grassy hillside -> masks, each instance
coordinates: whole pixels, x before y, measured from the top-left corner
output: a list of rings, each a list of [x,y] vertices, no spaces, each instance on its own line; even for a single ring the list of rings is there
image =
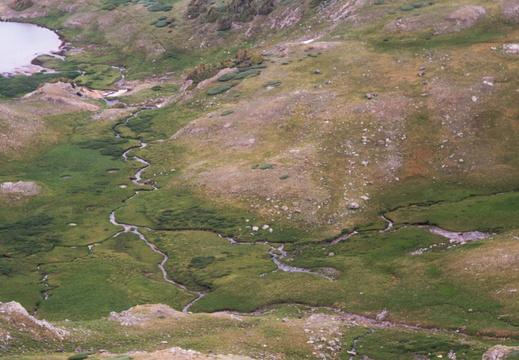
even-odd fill
[[[28,77],[1,78],[0,129],[0,302],[17,301],[37,316],[78,331],[63,340],[49,339],[48,345],[32,343],[34,336],[18,335],[11,341],[0,332],[1,351],[9,356],[23,358],[24,347],[36,353],[25,358],[42,358],[39,352],[80,348],[125,353],[134,349],[156,350],[173,346],[262,358],[316,358],[345,359],[357,355],[375,359],[423,358],[456,353],[458,358],[475,359],[494,343],[512,345],[519,339],[517,289],[518,186],[519,57],[506,44],[519,44],[518,10],[513,1],[442,1],[410,3],[403,1],[205,1],[201,0],[137,1],[97,0],[83,3],[47,0],[21,10],[0,5],[4,17],[40,24],[57,30],[68,44],[65,62],[43,56],[36,61],[60,72],[60,78]],[[146,328],[124,328],[100,319],[137,305],[158,303],[200,314],[181,317],[183,326],[174,329],[159,319]],[[335,330],[340,349],[328,344],[319,348],[306,330],[316,316]],[[205,313],[235,311],[247,319],[231,324]],[[242,333],[251,338],[219,343],[218,336],[240,337]],[[168,334],[168,345],[157,343],[158,334]],[[104,101],[104,93],[120,90]],[[352,324],[353,315],[366,317]]]

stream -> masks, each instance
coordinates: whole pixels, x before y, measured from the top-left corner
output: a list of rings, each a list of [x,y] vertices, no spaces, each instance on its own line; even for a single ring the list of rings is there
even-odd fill
[[[168,277],[165,265],[169,259],[168,255],[160,250],[144,236],[141,230],[150,231],[157,231],[156,229],[118,222],[116,218],[116,209],[110,213],[109,219],[110,223],[124,228],[111,237],[114,238],[125,233],[132,233],[139,237],[154,252],[161,255],[163,259],[157,265],[161,272],[163,278],[166,282],[179,287],[195,296],[193,300],[186,304],[182,310],[186,314],[191,306],[208,294],[210,290],[202,291],[189,290],[185,285],[176,282]],[[290,256],[284,248],[285,244],[274,246],[265,241],[261,242],[240,242],[230,237],[225,237],[217,232],[211,231],[220,237],[225,239],[233,245],[238,246],[261,244],[269,247],[268,253],[276,267],[276,271],[303,273],[319,276],[330,281],[335,280],[331,276],[312,270],[285,264],[282,260]],[[445,246],[449,248],[472,241],[482,240],[494,235],[475,231],[467,232],[452,232],[434,226],[411,225],[409,226],[425,228],[430,232],[447,238],[449,242],[434,244],[428,247],[414,251],[409,255],[419,255],[438,246]],[[148,180],[143,181],[142,174],[151,166],[150,162],[140,157],[130,155],[130,151],[144,149],[148,144],[139,139],[139,145],[128,148],[121,154],[124,161],[135,161],[143,165],[136,172],[131,182],[140,186],[151,186],[151,190],[138,189],[122,203],[125,204],[142,191],[154,191],[159,190],[152,181]],[[122,138],[117,128],[127,124],[134,117],[143,111],[156,108],[155,106],[141,108],[134,112],[122,122],[117,124],[113,128],[114,138]],[[342,234],[330,242],[322,243],[314,243],[314,245],[327,246],[335,245],[358,234],[357,230],[346,234]],[[397,231],[394,227],[394,222],[385,216],[380,216],[387,222],[387,226],[379,232]],[[44,274],[40,282],[43,286],[48,287],[48,274]],[[51,297],[47,291],[42,290],[43,301]],[[355,339],[352,350],[354,354],[357,340],[372,333],[372,332]],[[93,251],[94,244],[88,246],[89,251]],[[309,245],[296,246],[296,250]],[[264,273],[259,276],[264,276],[269,273]],[[159,230],[163,231],[176,231],[174,230]]]
[[[123,227],[123,229],[112,237],[116,237],[124,233],[133,233],[146,243],[149,248],[163,257],[163,260],[157,265],[162,273],[164,280],[169,283],[175,285],[196,296],[196,298],[184,306],[182,310],[185,313],[189,311],[190,307],[206,295],[209,291],[196,291],[188,289],[185,285],[176,282],[170,279],[164,267],[169,258],[167,254],[161,251],[140,232],[141,228],[148,231],[156,231],[153,229],[130,224],[121,223],[116,220],[116,211],[114,210],[110,215],[109,221],[114,225]],[[284,248],[284,243],[276,247],[271,245],[267,242],[239,242],[230,237],[225,237],[220,234],[215,232],[220,238],[224,238],[234,245],[239,246],[261,244],[269,246],[269,253],[278,270],[286,272],[306,273],[319,276],[331,281],[333,281],[332,277],[308,269],[287,265],[281,261],[290,255]],[[476,241],[490,237],[493,235],[479,232],[452,232],[436,227],[427,227],[429,232],[448,238],[451,245],[448,248],[465,243],[469,241]],[[154,191],[159,189],[150,180],[142,181],[142,174],[152,165],[149,161],[137,156],[128,156],[131,151],[145,148],[148,144],[139,139],[140,145],[128,148],[123,152],[122,156],[125,161],[136,161],[144,165],[135,173],[132,182],[137,185],[144,186],[151,186],[153,190],[143,190],[145,191]],[[129,122],[131,118],[136,116],[141,112],[155,107],[141,109],[135,112],[123,122],[114,126],[113,131],[116,138],[122,137],[116,129],[120,126],[125,125]],[[320,245],[331,246],[355,236],[358,232],[354,231],[338,237],[329,243]],[[379,232],[388,232],[393,230],[394,222],[382,214],[382,218],[387,222],[387,227]],[[419,255],[439,244],[434,244],[427,248],[417,250],[410,255]],[[134,194],[127,198],[124,202],[125,203],[139,194],[141,190],[137,190]],[[266,273],[259,275],[262,276],[266,275]],[[414,226],[425,227],[419,225]]]
[[[351,355],[349,359],[349,360],[353,360],[358,356],[356,346],[357,348],[358,341],[374,333],[375,331],[374,329],[370,329],[368,332],[355,338],[354,338],[352,347],[347,353]]]
[[[40,281],[40,285],[41,283],[44,287],[49,288],[49,285],[47,281],[49,276],[49,274],[45,273],[44,274],[42,270],[41,272],[41,265],[38,265],[37,268],[43,275],[42,279]],[[50,295],[47,290],[41,290],[40,292],[43,296],[43,301],[47,300],[50,296]],[[36,308],[33,313],[32,315],[35,316],[38,314],[39,304],[37,304]]]
[[[163,257],[163,260],[157,265],[162,273],[164,280],[169,283],[175,285],[192,294],[196,295],[196,298],[184,306],[182,310],[186,314],[190,307],[208,293],[208,291],[201,292],[188,289],[185,285],[175,282],[169,278],[164,266],[169,259],[168,255],[160,250],[152,243],[148,240],[140,230],[156,231],[153,229],[130,224],[121,223],[116,220],[116,209],[110,213],[109,221],[114,225],[123,227],[123,230],[115,234],[113,238],[125,233],[133,233],[146,243],[149,248]],[[257,242],[260,244],[266,245],[270,247],[269,253],[278,270],[286,272],[292,272],[313,274],[324,278],[331,281],[331,277],[307,269],[286,265],[280,261],[289,254],[284,250],[284,243],[277,247],[272,246],[267,242]],[[152,165],[149,161],[137,156],[128,156],[131,151],[145,148],[148,144],[138,139],[141,145],[130,147],[123,152],[122,156],[125,161],[136,161],[144,165],[136,172],[132,181],[135,185],[145,186],[147,185],[152,187],[154,191],[159,189],[151,182],[147,181],[142,181],[142,174]],[[117,129],[120,126],[125,125],[129,122],[131,118],[136,116],[141,112],[148,109],[153,109],[153,107],[138,110],[124,121],[113,128],[115,138],[120,138],[121,136]],[[225,237],[218,233],[215,233],[221,238],[225,238],[233,245],[240,246],[257,244],[253,242],[239,242],[230,237]],[[137,190],[134,194],[127,198],[124,202],[125,203],[135,197],[142,191],[149,191],[147,190]],[[353,235],[349,234],[346,237]],[[93,248],[89,247],[90,251]]]

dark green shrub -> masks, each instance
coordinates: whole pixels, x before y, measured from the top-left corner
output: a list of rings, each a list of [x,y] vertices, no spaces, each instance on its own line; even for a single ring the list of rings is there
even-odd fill
[[[152,120],[153,116],[146,113],[142,113],[138,115],[140,116],[134,117],[128,121],[127,125],[135,134],[139,134],[147,132],[152,132],[152,127],[153,123]]]
[[[79,353],[68,357],[68,360],[83,360],[88,358],[88,354],[84,353]]]
[[[95,139],[85,140],[77,143],[78,146],[84,149],[98,149],[102,155],[110,156],[114,159],[119,159],[125,149],[122,145],[127,143],[129,141],[126,139],[106,138],[108,139]]]
[[[169,59],[180,60],[180,57],[176,52],[169,50],[162,54],[162,58],[165,59]]]
[[[165,20],[159,20],[161,21],[157,21],[155,24],[156,27],[160,28],[164,27],[168,25],[168,22]]]
[[[309,4],[309,5],[311,8],[315,8],[319,6],[322,3],[326,1],[327,0],[311,0]]]
[[[160,12],[165,11],[163,12],[170,11],[174,8],[172,6],[168,5],[160,4],[159,2],[148,7],[148,11],[151,12]]]
[[[419,8],[422,7],[422,4],[418,3],[415,3],[411,5],[415,8]]]
[[[218,78],[218,81],[223,82],[227,81],[232,80],[235,78],[238,73],[239,72],[230,72],[226,74],[225,74]]]
[[[257,163],[254,164],[250,167],[253,169],[257,169],[259,166],[259,164]]]
[[[200,257],[196,257],[192,258],[191,263],[190,261],[189,267],[193,267],[199,269],[205,268],[206,267],[215,261],[215,257],[213,256],[198,256]]]
[[[244,72],[250,70],[256,69],[260,69],[267,68],[267,65],[265,64],[255,64],[257,65],[246,66],[248,67],[243,67],[239,68],[238,72]]]
[[[150,89],[153,91],[158,91],[162,90],[162,86],[158,85],[154,86]]]
[[[382,0],[376,0],[374,3],[374,5],[383,5],[384,3],[384,1]]]
[[[157,21],[158,19],[159,21],[162,20],[166,20],[167,18],[167,16],[165,15],[158,17]]]
[[[121,5],[125,5],[131,2],[130,0],[102,0],[103,4],[104,4],[102,8],[104,10],[109,10],[109,11],[113,10],[119,6]]]
[[[6,263],[1,263],[0,261],[0,275],[8,276],[10,275],[12,271],[12,267],[11,265]]]
[[[224,84],[212,88],[207,91],[207,95],[215,95],[228,91],[232,86],[229,84]]]
[[[415,9],[415,7],[411,5],[406,5],[404,6],[403,6],[399,9],[402,11],[410,11],[414,9]]]
[[[222,116],[226,116],[231,114],[234,113],[234,110],[227,110],[223,112],[219,115]]]
[[[267,87],[271,86],[276,87],[280,85],[281,85],[281,81],[270,81],[266,83],[265,83],[261,86],[266,87]]]
[[[285,174],[278,177],[280,178],[278,179],[282,180],[286,179],[290,176],[287,174]]]
[[[249,70],[242,72],[241,72],[234,77],[234,80],[238,80],[247,78],[251,77],[255,77],[259,75],[261,72],[260,70],[252,69],[253,70]]]
[[[274,165],[271,163],[266,163],[260,166],[261,171],[262,170],[270,169],[273,168]]]

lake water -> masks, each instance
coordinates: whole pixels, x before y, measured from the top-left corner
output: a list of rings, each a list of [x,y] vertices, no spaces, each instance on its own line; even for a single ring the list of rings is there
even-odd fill
[[[30,74],[43,68],[31,65],[31,61],[39,55],[48,54],[60,51],[61,41],[56,33],[48,29],[31,24],[10,22],[0,22],[0,73],[4,75],[21,74]]]

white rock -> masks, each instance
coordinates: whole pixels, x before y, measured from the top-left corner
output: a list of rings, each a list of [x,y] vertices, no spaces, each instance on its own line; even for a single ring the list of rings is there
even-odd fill
[[[519,54],[519,44],[504,44],[503,46],[503,50],[504,48],[506,54]]]
[[[360,205],[356,202],[351,202],[348,204],[348,208],[352,210],[355,210],[360,208]]]

